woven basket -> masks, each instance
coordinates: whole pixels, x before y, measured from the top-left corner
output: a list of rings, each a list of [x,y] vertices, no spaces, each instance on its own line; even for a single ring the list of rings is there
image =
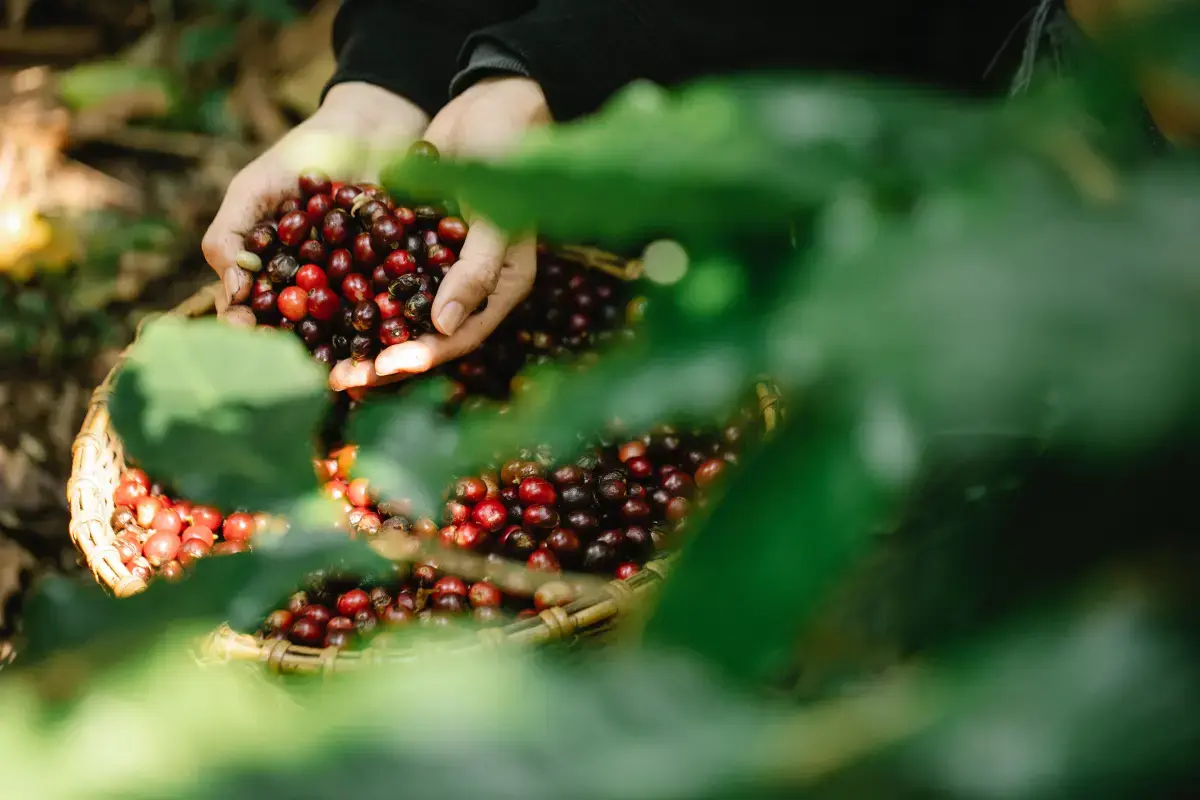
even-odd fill
[[[111,427],[107,407],[114,379],[124,359],[124,352],[106,378],[93,394],[85,420],[73,446],[72,474],[66,489],[71,512],[70,535],[99,583],[121,598],[143,591],[147,583],[129,573],[114,546],[116,534],[111,525],[113,493],[126,466],[122,446]],[[599,635],[610,631],[617,617],[626,615],[644,596],[655,591],[669,571],[670,556],[646,564],[643,570],[629,579],[609,581],[599,591],[567,605],[547,609],[536,616],[498,628],[486,629],[455,646],[472,647],[537,644]],[[355,650],[305,647],[282,640],[266,641],[222,626],[209,637],[200,655],[208,659],[264,662],[272,670],[284,673],[326,673],[346,670],[367,663],[415,658],[413,651],[380,647]],[[561,259],[602,271],[622,280],[634,280],[641,275],[641,264],[588,247],[559,247],[554,251]],[[179,317],[199,317],[214,313],[221,285],[217,283],[198,292],[166,314]],[[756,388],[766,431],[775,427],[779,411],[777,392],[764,383]]]

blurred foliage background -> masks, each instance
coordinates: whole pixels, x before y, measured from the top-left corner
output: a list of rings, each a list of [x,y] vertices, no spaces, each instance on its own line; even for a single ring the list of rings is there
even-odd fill
[[[18,797],[300,797],[486,796],[526,798],[886,797],[921,798],[1185,797],[1194,794],[1200,727],[1194,478],[1198,471],[1200,167],[1188,150],[1145,145],[1145,113],[1131,88],[1148,61],[1194,77],[1200,6],[1185,1],[1103,46],[1080,47],[1067,70],[1039,70],[1018,97],[968,102],[890,85],[825,77],[708,80],[675,93],[634,85],[594,118],[540,134],[505,163],[397,163],[384,177],[389,186],[452,193],[506,225],[536,224],[548,236],[625,245],[657,237],[684,245],[647,251],[647,338],[582,375],[542,368],[506,416],[480,408],[448,423],[423,392],[368,405],[352,422],[362,461],[391,492],[435,498],[448,477],[511,445],[568,443],[618,413],[625,424],[713,417],[764,372],[779,384],[789,411],[777,433],[751,456],[690,537],[640,639],[588,654],[430,651],[420,660],[312,683],[269,680],[256,668],[197,662],[191,643],[218,622],[257,614],[315,563],[371,559],[365,547],[325,533],[315,522],[252,554],[201,562],[193,578],[117,602],[84,581],[45,577],[28,605],[26,650],[0,678],[0,737],[8,757],[0,781]],[[317,419],[325,402],[320,375],[295,367],[299,346],[289,338],[179,323],[155,327],[120,382],[112,413],[133,455],[179,485],[209,485],[213,500],[275,508],[308,495],[312,481],[284,471],[216,484],[197,476],[235,474],[253,452],[305,454],[295,432],[262,419]],[[210,52],[216,76],[241,34],[226,21],[247,12],[283,40],[290,24],[274,3],[213,3],[172,51],[180,59]],[[197,89],[160,63],[127,78],[169,110]],[[126,125],[159,136],[240,137],[160,110],[155,124]],[[158,388],[183,359],[211,389],[189,402]],[[69,73],[74,87],[117,84],[109,63]],[[11,296],[22,314],[38,314],[22,287],[55,285],[41,271]],[[233,359],[260,385],[212,380]],[[24,358],[67,357],[37,337]],[[112,314],[70,318],[100,332]]]

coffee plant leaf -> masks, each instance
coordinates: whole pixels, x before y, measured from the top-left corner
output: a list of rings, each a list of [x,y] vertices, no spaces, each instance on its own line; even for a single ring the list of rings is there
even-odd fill
[[[504,227],[535,227],[550,238],[626,243],[667,235],[699,247],[737,247],[762,234],[782,232],[848,182],[874,186],[879,202],[904,207],[922,185],[972,182],[980,172],[1007,172],[1013,161],[1035,159],[1041,137],[1062,125],[1072,107],[1064,100],[1057,115],[1031,114],[1021,107],[976,106],[913,90],[838,79],[793,77],[784,79],[743,78],[701,82],[672,95],[648,85],[632,86],[591,119],[530,133],[523,148],[503,162],[399,160],[383,173],[385,184],[399,191],[454,194]]]
[[[912,443],[888,409],[871,409],[859,419],[823,418],[815,413],[789,422],[732,474],[696,530],[689,533],[681,555],[646,631],[649,643],[690,650],[722,668],[730,676],[754,685],[781,675],[794,655],[799,632],[810,621],[837,581],[871,543],[874,528],[880,523],[893,487],[903,484],[916,461]]]
[[[328,407],[326,380],[321,370],[295,338],[279,332],[237,329],[214,319],[189,321],[166,316],[147,324],[118,373],[109,406],[113,424],[132,460],[194,502],[214,504],[223,509],[277,510],[317,487],[312,465],[318,428]]]

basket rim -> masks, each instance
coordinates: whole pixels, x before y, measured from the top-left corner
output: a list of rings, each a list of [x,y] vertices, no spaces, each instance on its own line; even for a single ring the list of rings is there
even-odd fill
[[[139,325],[133,341],[120,354],[102,383],[93,391],[85,419],[72,445],[72,470],[66,493],[71,512],[70,536],[98,583],[120,598],[134,595],[147,588],[147,582],[133,575],[122,562],[113,543],[117,535],[111,526],[111,501],[116,479],[125,466],[121,444],[111,429],[107,408],[113,381],[148,320],[162,316],[193,318],[213,314],[224,291],[220,281],[205,286],[167,312],[148,315]],[[536,615],[495,628],[485,628],[456,645],[454,649],[547,643],[584,633],[627,614],[660,586],[675,559],[673,554],[646,563],[638,573],[628,579],[607,581],[601,591],[561,607],[547,608]],[[264,640],[252,634],[238,633],[225,623],[206,637],[197,654],[201,660],[259,661],[278,672],[335,672],[371,663],[409,660],[415,656],[412,648],[369,647],[357,650],[306,647],[283,640]],[[594,247],[565,246],[553,248],[558,257],[630,282],[641,276],[641,261],[621,258]],[[757,386],[759,404],[769,430],[774,427],[778,412],[778,392],[761,381]],[[95,466],[112,460],[107,481],[97,478]]]

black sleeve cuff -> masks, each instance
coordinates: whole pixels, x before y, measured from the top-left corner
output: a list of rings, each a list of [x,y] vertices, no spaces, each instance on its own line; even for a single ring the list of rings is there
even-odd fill
[[[600,2],[540,1],[536,8],[517,19],[484,28],[469,35],[462,51],[471,53],[482,44],[507,50],[526,67],[530,76],[540,84],[555,121],[566,121],[597,110],[619,87],[641,77],[668,83],[677,79],[686,60],[669,29],[647,20],[647,9],[633,0],[604,0]]]
[[[409,0],[405,2],[388,2],[384,0],[346,0],[334,20],[333,45],[339,66],[322,92],[322,101],[331,86],[341,83],[360,81],[379,86],[411,101],[432,117],[444,106],[448,99],[447,88],[458,69],[458,56],[471,31],[517,17],[532,6],[534,0],[503,0],[484,3],[473,0]]]
[[[466,67],[457,73],[450,83],[450,97],[455,97],[479,81],[489,77],[508,76],[530,77],[530,72],[523,62],[511,52],[497,43],[484,40],[475,45],[470,52]]]

